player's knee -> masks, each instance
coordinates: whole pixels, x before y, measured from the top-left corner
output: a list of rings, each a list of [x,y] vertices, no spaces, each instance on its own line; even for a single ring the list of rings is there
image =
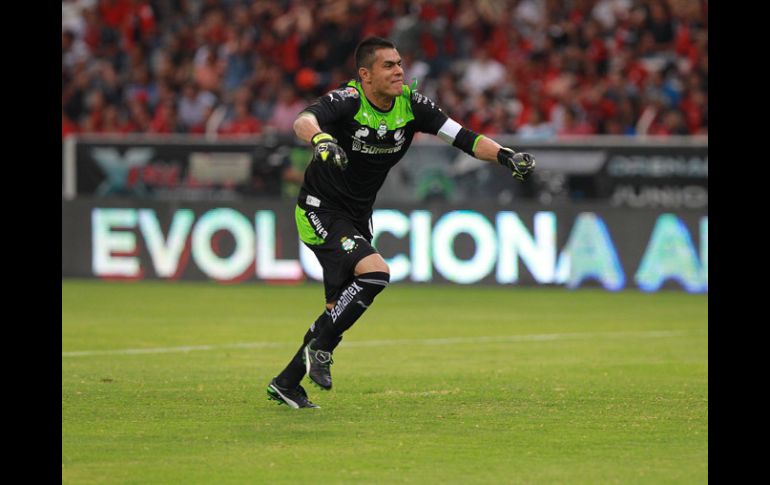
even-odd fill
[[[357,276],[367,273],[377,272],[390,274],[390,268],[381,255],[375,253],[364,258],[356,264],[354,271],[354,275]]]
[[[390,274],[386,272],[373,271],[356,276],[356,280],[365,290],[366,299],[371,303],[377,295],[389,285],[390,278]]]
[[[381,264],[380,262],[376,267],[375,271],[377,272],[386,274],[388,276],[388,280],[389,282],[390,270],[389,265],[383,260],[381,260]]]

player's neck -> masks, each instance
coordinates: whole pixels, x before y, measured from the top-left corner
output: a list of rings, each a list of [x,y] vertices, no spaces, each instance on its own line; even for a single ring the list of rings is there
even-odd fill
[[[362,88],[367,99],[370,104],[371,104],[380,111],[386,112],[390,110],[393,106],[393,102],[395,98],[390,96],[374,92],[373,90],[367,88],[367,86],[362,83]]]

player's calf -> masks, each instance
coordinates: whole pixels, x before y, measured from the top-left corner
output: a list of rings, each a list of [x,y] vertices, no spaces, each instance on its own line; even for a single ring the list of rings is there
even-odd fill
[[[354,324],[373,302],[376,296],[389,285],[389,272],[370,272],[356,276],[352,281],[341,293],[334,307],[329,311],[331,320],[322,330],[319,336],[310,341],[303,351],[303,359],[306,367],[306,371],[311,380],[324,389],[329,390],[332,386],[330,367],[333,362],[332,351],[341,338],[342,334]]]

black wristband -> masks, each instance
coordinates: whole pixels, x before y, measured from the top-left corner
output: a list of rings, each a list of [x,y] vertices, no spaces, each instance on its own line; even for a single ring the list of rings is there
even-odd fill
[[[512,156],[516,153],[513,149],[505,147],[501,147],[498,151],[497,155],[497,159],[498,163],[511,169],[510,162],[507,158],[507,156]]]
[[[452,145],[460,149],[466,153],[470,155],[475,157],[473,150],[474,146],[479,135],[472,131],[465,128],[461,128],[455,137]]]

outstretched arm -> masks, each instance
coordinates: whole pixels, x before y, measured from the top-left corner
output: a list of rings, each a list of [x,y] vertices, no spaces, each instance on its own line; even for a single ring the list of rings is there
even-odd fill
[[[484,136],[479,139],[474,152],[474,156],[479,159],[492,162],[498,162],[497,155],[502,146],[490,138]]]
[[[509,148],[503,147],[490,138],[473,132],[465,128],[442,112],[440,108],[431,100],[418,92],[413,91],[411,96],[412,108],[418,121],[418,131],[434,134],[446,142],[472,156],[485,161],[496,162],[511,170],[514,178],[524,181],[535,168],[535,159],[530,153],[516,152]]]
[[[503,147],[493,140],[484,136],[479,139],[474,152],[474,157],[491,162],[497,162],[511,170],[513,177],[523,182],[534,170],[536,163],[534,156],[528,153],[522,152],[516,152],[509,148]]]
[[[477,134],[470,130],[466,129],[450,118],[445,118],[443,125],[438,129],[437,136],[447,142],[476,158],[491,162],[496,162],[511,170],[513,176],[519,180],[524,181],[534,169],[536,164],[534,157],[530,153],[516,152],[509,148],[503,147],[495,141],[485,136]]]

